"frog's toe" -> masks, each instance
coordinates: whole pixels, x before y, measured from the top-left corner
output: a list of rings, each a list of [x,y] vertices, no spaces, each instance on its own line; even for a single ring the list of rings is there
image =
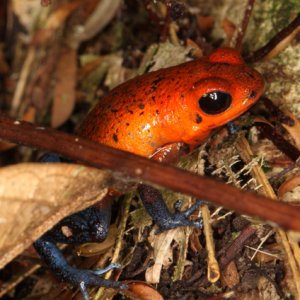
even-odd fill
[[[202,200],[197,199],[197,201],[190,207],[184,211],[180,213],[182,214],[187,218],[188,217],[193,213],[202,205],[203,205],[204,201]],[[179,213],[181,212],[177,212]],[[196,227],[198,227],[197,225]]]
[[[110,280],[106,280],[99,277],[99,275],[105,274],[107,272],[113,269],[122,267],[118,264],[112,264],[104,269],[97,268],[96,270],[83,270],[70,267],[68,270],[64,270],[64,274],[62,274],[63,279],[67,282],[71,283],[73,285],[78,286],[83,296],[83,300],[89,300],[89,296],[87,291],[87,287],[90,286],[106,287],[113,288],[117,288],[124,289],[128,287],[120,282]]]
[[[175,213],[173,214],[169,214],[167,218],[166,218],[158,224],[159,228],[159,232],[158,230],[157,233],[167,230],[172,229],[179,227],[184,227],[189,226],[193,227],[202,228],[203,222],[202,224],[202,219],[198,219],[193,221],[188,219],[191,214],[195,212],[203,203],[203,201],[199,200],[197,200],[193,205],[184,211],[180,212],[179,209],[180,207],[179,202],[176,202]]]

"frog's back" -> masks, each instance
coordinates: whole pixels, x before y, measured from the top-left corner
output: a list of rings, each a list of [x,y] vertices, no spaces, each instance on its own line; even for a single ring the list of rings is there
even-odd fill
[[[173,67],[163,69],[136,77],[115,88],[94,107],[79,128],[78,133],[91,140],[140,155],[149,157],[158,149],[168,144],[182,142],[193,147],[201,143],[213,129],[226,123],[240,115],[258,100],[264,88],[264,82],[262,76],[255,70],[247,66],[240,56],[235,50],[227,48],[220,48],[209,56]]]
[[[183,88],[183,78],[186,78],[187,68],[185,63],[179,66],[163,69],[140,76],[126,82],[112,90],[108,95],[102,98],[90,112],[78,129],[78,134],[97,142],[140,155],[145,156],[149,156],[155,152],[158,148],[172,141],[168,131],[168,118],[176,117],[176,100]]]

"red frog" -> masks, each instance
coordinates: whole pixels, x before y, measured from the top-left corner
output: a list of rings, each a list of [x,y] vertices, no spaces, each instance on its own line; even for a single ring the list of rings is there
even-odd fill
[[[221,126],[242,114],[258,100],[264,89],[264,80],[258,72],[246,65],[242,58],[235,50],[227,48],[220,48],[207,57],[150,73],[137,77],[115,88],[94,107],[78,129],[78,134],[91,140],[140,155],[159,160],[168,159],[169,151],[180,153],[178,145],[185,144],[191,149],[203,142],[214,128]],[[103,241],[106,237],[110,220],[110,211],[111,201],[107,198],[96,205],[66,218],[35,242],[35,247],[45,261],[61,279],[80,287],[85,299],[89,298],[85,287],[90,285],[126,288],[119,282],[109,281],[101,279],[98,275],[103,273],[110,269],[121,266],[114,264],[103,270],[94,271],[77,269],[70,266],[66,261],[57,246],[56,242],[75,244],[94,241]],[[201,226],[200,220],[190,221],[188,218],[194,210],[198,208],[201,202],[197,201],[194,205],[181,213],[177,205],[174,213],[170,212],[165,204],[159,191],[154,188],[144,184],[139,184],[138,191],[146,209],[161,230],[165,230],[182,226]],[[59,157],[43,157],[42,161],[60,161]],[[72,235],[64,236],[62,228],[66,226],[70,229]]]
[[[258,100],[264,89],[264,82],[262,77],[258,72],[246,65],[242,58],[235,50],[228,48],[220,48],[207,57],[172,67],[145,74],[128,81],[114,89],[93,108],[79,128],[78,133],[83,136],[97,142],[150,158],[161,148],[174,143],[185,143],[192,148],[202,143],[214,128],[218,127],[230,121],[243,113]]]

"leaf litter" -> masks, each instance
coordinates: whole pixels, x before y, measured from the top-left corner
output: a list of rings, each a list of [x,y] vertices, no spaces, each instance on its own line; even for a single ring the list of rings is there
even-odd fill
[[[0,40],[13,56],[0,56],[4,77],[1,110],[24,120],[29,109],[36,112],[29,120],[44,126],[51,126],[72,132],[89,108],[113,87],[139,74],[189,60],[195,55],[200,56],[231,39],[246,1],[239,4],[235,1],[129,1],[110,7],[111,1],[70,1],[62,4],[58,1],[14,1],[10,11],[20,22],[18,30],[8,32],[14,35],[15,41]],[[91,256],[85,260],[73,259],[79,266],[103,266],[112,258],[123,264],[125,270],[114,277],[129,284],[130,288],[125,296],[140,299],[220,299],[224,298],[247,299],[269,299],[298,298],[300,293],[299,266],[299,248],[294,236],[254,218],[241,216],[206,203],[208,216],[205,223],[210,239],[199,229],[176,229],[157,236],[150,220],[135,196],[128,203],[124,202],[121,210],[113,219],[113,225],[122,230],[113,231],[108,243],[93,249],[93,245],[85,245],[75,251]],[[299,150],[299,58],[300,48],[297,36],[278,56],[254,65],[264,76],[268,85],[266,94],[283,114],[293,119],[296,124],[289,126],[260,103],[234,123],[244,130],[241,134],[230,136],[226,129],[217,131],[201,148],[182,159],[179,165],[197,173],[216,177],[240,188],[253,190],[287,202],[286,194],[293,193],[292,205],[299,205],[299,169],[296,162],[274,144],[271,136],[262,136],[255,124],[255,117],[264,117],[286,142],[285,148],[295,146]],[[66,215],[90,205],[103,194],[111,177],[101,171],[74,165],[58,165],[20,164],[1,169],[0,263],[2,267],[27,248],[39,236]],[[247,53],[261,46],[277,31],[287,24],[300,9],[296,2],[286,1],[280,4],[270,0],[256,2],[243,50]],[[48,271],[41,271],[39,278],[27,269],[36,265],[31,254],[24,253],[11,263],[0,273],[1,287],[10,299],[30,299],[34,290],[29,283],[48,285],[47,292],[60,299],[72,294],[69,287],[55,287],[55,281],[45,281]],[[37,152],[9,145],[1,147],[3,165],[36,160]],[[187,205],[193,200],[186,196],[163,191],[170,210],[179,198]],[[216,263],[219,267],[220,280],[214,281],[208,273]],[[100,21],[106,4],[110,13],[104,25]],[[100,292],[103,300],[117,293],[108,290]],[[18,295],[17,282],[20,290],[28,290],[23,297]],[[173,19],[166,14],[170,4]],[[72,248],[67,247],[65,253],[70,255]],[[207,26],[203,22],[204,17],[209,17]],[[84,64],[83,60],[88,57],[94,57]],[[46,297],[41,291],[38,297]]]

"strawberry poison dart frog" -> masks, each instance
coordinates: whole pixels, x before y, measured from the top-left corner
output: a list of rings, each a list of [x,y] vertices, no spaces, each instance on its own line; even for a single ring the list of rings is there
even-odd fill
[[[214,128],[218,127],[241,115],[258,100],[264,89],[264,80],[258,72],[246,65],[242,58],[235,50],[227,48],[220,48],[206,57],[176,66],[145,74],[128,81],[114,89],[93,108],[81,125],[78,130],[79,135],[94,141],[143,156],[158,160],[163,160],[165,153],[171,150],[176,152],[180,148],[173,146],[181,143],[192,149],[203,142]],[[79,287],[87,300],[86,286],[92,285],[96,286],[123,287],[121,283],[102,279],[97,276],[119,265],[110,265],[107,269],[94,271],[77,269],[70,266],[66,261],[56,246],[57,242],[77,244],[88,242],[99,242],[104,240],[107,234],[110,217],[110,211],[111,201],[103,200],[99,204],[64,219],[35,243],[36,249],[50,267],[62,279]],[[166,230],[182,226],[201,226],[201,221],[191,221],[187,218],[199,205],[199,201],[186,211],[171,213],[166,206],[159,191],[152,187],[140,183],[138,191],[146,209],[161,230]],[[73,234],[66,236],[62,230],[62,226],[67,226]],[[44,161],[51,160],[46,157]]]

